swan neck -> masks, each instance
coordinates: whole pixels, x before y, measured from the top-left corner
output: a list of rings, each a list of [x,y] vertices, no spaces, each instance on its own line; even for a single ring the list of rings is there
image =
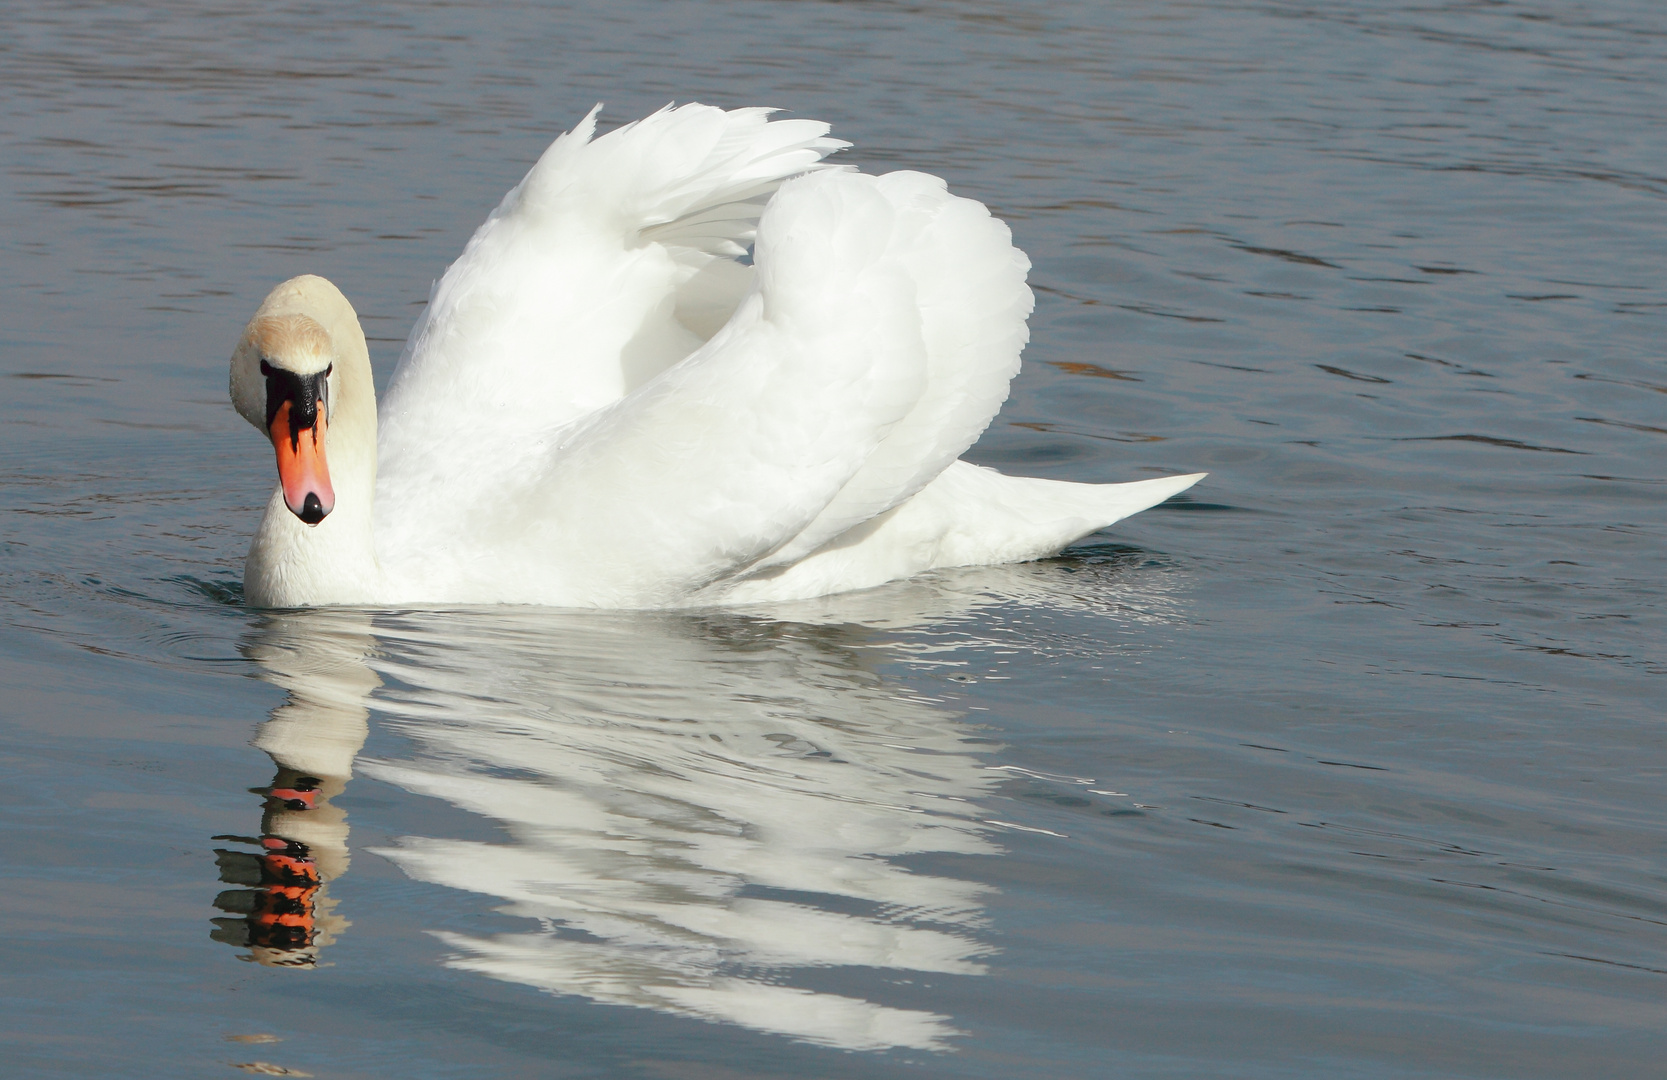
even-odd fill
[[[372,513],[376,475],[377,416],[374,383],[365,338],[353,308],[331,287],[332,296],[310,306],[307,313],[329,333],[335,352],[325,452],[335,495],[335,507],[323,520],[308,526],[286,505],[281,487],[275,488],[245,563],[246,601],[262,608],[377,603],[382,595],[383,574],[375,553]]]

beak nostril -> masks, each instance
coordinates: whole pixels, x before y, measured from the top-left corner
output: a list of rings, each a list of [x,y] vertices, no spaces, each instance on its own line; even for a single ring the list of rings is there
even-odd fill
[[[302,508],[297,516],[309,526],[318,524],[326,516],[326,512],[318,495],[313,492],[307,492]]]

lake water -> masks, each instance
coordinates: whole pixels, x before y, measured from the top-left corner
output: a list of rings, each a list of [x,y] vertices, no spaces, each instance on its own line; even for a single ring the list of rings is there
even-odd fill
[[[1461,2],[647,3],[7,4],[0,53],[0,876],[6,1076],[313,1077],[818,1077],[1657,1077],[1667,1056],[1667,767],[1663,529],[1667,522],[1667,12],[1654,0]],[[1024,475],[1106,481],[1209,469],[1189,494],[1043,563],[947,573],[850,597],[766,612],[583,616],[545,611],[258,613],[240,604],[240,561],[272,483],[270,456],[225,400],[226,357],[269,286],[304,270],[337,280],[361,311],[382,380],[433,280],[547,142],[600,99],[613,126],[674,100],[778,107],[829,121],[864,169],[924,168],[991,206],[1034,260],[1035,334],[1010,402],[970,457]]]

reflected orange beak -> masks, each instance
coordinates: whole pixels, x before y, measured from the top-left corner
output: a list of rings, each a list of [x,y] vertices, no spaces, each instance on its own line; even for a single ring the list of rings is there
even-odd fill
[[[324,442],[327,423],[324,409],[318,409],[315,425],[298,431],[292,430],[290,420],[292,404],[286,400],[276,411],[269,427],[269,433],[276,452],[278,472],[286,506],[307,525],[316,525],[333,510],[334,496],[325,457]]]

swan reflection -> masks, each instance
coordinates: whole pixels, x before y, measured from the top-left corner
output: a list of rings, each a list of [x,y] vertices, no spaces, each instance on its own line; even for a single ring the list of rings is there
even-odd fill
[[[320,612],[268,618],[255,639],[245,644],[244,654],[258,665],[263,678],[284,688],[289,697],[258,730],[254,743],[272,757],[277,771],[269,786],[253,790],[264,798],[261,831],[257,837],[222,836],[215,839],[239,842],[255,850],[216,849],[221,880],[241,887],[221,892],[214,904],[229,916],[215,919],[214,939],[251,950],[245,957],[268,966],[313,967],[320,952],[350,923],[336,914],[325,884],[347,872],[349,861],[346,815],[330,803],[351,777],[353,761],[368,735],[368,696],[380,681],[365,663],[372,642],[369,619],[360,613]]]
[[[880,678],[861,637],[849,631],[735,618],[583,617],[573,621],[500,619],[460,650],[455,624],[401,618],[389,627],[390,722],[420,747],[408,761],[366,764],[365,773],[495,819],[505,826],[507,842],[492,844],[411,836],[381,852],[414,878],[499,897],[506,913],[538,921],[534,930],[486,937],[444,934],[454,966],[561,993],[726,1021],[844,1047],[936,1046],[950,1031],[944,1018],[778,985],[774,976],[796,967],[849,965],[938,973],[979,974],[979,885],[910,871],[890,858],[926,852],[994,853],[969,803],[996,781],[964,743],[968,734],[943,707]]]
[[[261,961],[307,967],[348,923],[331,913],[322,891],[347,869],[346,819],[328,805],[353,770],[496,821],[503,833],[495,842],[409,835],[375,851],[413,879],[492,897],[495,911],[528,920],[523,930],[486,935],[436,931],[452,967],[561,994],[728,1023],[842,1048],[942,1048],[956,1032],[947,1016],[789,985],[792,972],[807,968],[879,968],[891,982],[921,974],[980,975],[992,947],[981,935],[986,885],[922,870],[922,854],[993,855],[1001,851],[976,806],[1005,776],[988,757],[997,750],[951,706],[890,677],[885,670],[911,653],[886,626],[910,597],[963,610],[990,596],[959,597],[939,584],[847,601],[842,610],[793,608],[792,621],[731,613],[641,615],[504,610],[385,614],[319,612],[271,618],[245,652],[289,695],[256,738],[279,766],[263,819],[263,852],[298,843],[318,868],[309,935],[288,944],[247,931],[245,938]],[[407,748],[398,759],[353,760],[366,734],[367,707]]]

